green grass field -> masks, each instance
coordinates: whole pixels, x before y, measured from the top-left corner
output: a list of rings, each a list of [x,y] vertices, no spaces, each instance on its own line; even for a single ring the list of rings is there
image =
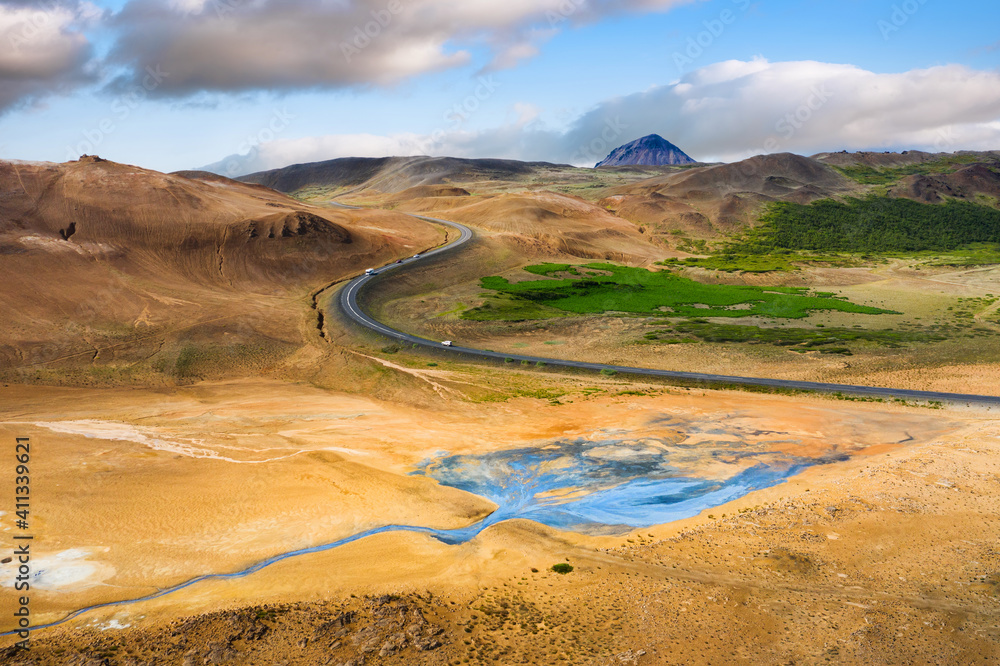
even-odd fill
[[[829,310],[872,315],[891,313],[887,310],[856,304],[836,297],[832,293],[814,292],[804,288],[736,286],[703,284],[667,271],[650,271],[645,269],[595,263],[582,266],[548,264],[526,267],[527,272],[547,277],[558,275],[556,279],[534,280],[512,283],[501,277],[485,277],[480,281],[483,287],[503,295],[515,310],[531,312],[535,307],[581,315],[616,312],[673,317],[734,317],[757,316],[794,319],[803,318],[815,311]],[[488,303],[463,313],[462,318],[474,320],[501,320],[511,314]]]
[[[472,321],[497,321],[516,322],[542,320],[571,316],[570,313],[512,295],[503,293],[498,293],[487,298],[482,306],[468,310],[460,314],[460,318]]]

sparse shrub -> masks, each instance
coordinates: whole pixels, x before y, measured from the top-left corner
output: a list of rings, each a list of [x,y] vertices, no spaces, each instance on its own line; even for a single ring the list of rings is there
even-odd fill
[[[195,376],[195,372],[194,367],[202,355],[197,347],[189,345],[182,348],[177,358],[175,365],[175,373],[178,377],[185,378]]]
[[[601,374],[605,376],[615,376],[617,373],[617,371],[612,369],[606,368],[601,370]]]
[[[551,567],[551,570],[556,573],[564,575],[569,573],[573,571],[575,568],[571,565],[566,563],[557,563]]]

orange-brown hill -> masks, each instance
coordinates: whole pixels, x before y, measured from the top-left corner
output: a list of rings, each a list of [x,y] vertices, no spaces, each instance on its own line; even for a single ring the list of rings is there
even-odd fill
[[[385,203],[391,205],[418,199],[437,198],[458,198],[470,196],[470,192],[462,188],[445,185],[422,185],[409,188],[400,192],[393,194],[385,199]]]
[[[292,193],[311,186],[330,186],[394,194],[413,187],[443,185],[451,183],[485,181],[511,181],[529,176],[541,169],[556,168],[557,164],[533,163],[499,159],[464,159],[458,158],[417,156],[412,157],[362,158],[342,158],[321,162],[301,164],[240,177],[243,182],[261,184],[279,191]]]
[[[807,157],[784,153],[759,156],[735,163],[692,168],[626,185],[615,189],[598,203],[624,218],[649,227],[660,233],[672,231],[704,238],[710,238],[755,223],[764,204],[774,201],[793,201],[803,203],[859,191],[859,185],[829,166]]]
[[[140,361],[188,367],[189,361],[166,358],[164,354],[212,355],[205,345],[242,346],[240,353],[269,358],[296,348],[311,331],[304,326],[313,291],[365,269],[437,244],[441,233],[432,227],[391,212],[334,210],[307,205],[268,189],[206,174],[169,175],[90,157],[66,164],[0,162],[0,277],[4,284],[0,299],[5,316],[0,326],[0,366],[22,378],[46,380],[46,369],[68,362],[115,373]]]
[[[664,258],[663,250],[653,245],[648,237],[635,225],[580,197],[548,191],[535,191],[471,197],[467,196],[449,196],[416,198],[398,203],[397,210],[429,214],[440,212],[449,219],[472,226],[485,232],[487,237],[517,251],[526,258],[574,258],[622,261],[629,263],[643,263]]]

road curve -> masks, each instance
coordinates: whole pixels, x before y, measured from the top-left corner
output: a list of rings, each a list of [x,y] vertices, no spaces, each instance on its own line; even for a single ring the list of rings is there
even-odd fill
[[[358,297],[363,289],[387,275],[423,260],[446,253],[452,253],[473,239],[474,235],[471,229],[455,222],[417,215],[411,215],[417,219],[449,227],[461,232],[457,240],[421,255],[379,268],[374,276],[363,275],[352,279],[340,290],[337,302],[342,313],[351,320],[386,337],[408,344],[427,347],[464,357],[515,362],[542,363],[549,366],[588,370],[597,372],[608,371],[624,374],[655,377],[720,385],[731,385],[799,390],[899,399],[1000,405],[1000,396],[988,396],[801,381],[733,376],[611,365],[514,354],[457,346],[445,347],[439,342],[408,334],[385,325],[366,313],[358,303]],[[356,208],[333,202],[329,202],[342,208]]]

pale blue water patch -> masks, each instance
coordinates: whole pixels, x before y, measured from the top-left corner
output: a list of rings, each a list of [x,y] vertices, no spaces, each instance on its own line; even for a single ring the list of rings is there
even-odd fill
[[[798,457],[750,447],[740,441],[704,442],[694,446],[647,439],[642,441],[586,440],[560,442],[541,448],[524,448],[477,455],[442,456],[422,463],[414,474],[429,476],[445,486],[457,488],[490,499],[498,505],[498,511],[476,526],[477,532],[491,524],[511,518],[528,519],[557,528],[592,533],[619,533],[694,516],[706,509],[737,499],[755,490],[773,486],[809,466],[831,460]],[[714,470],[713,478],[700,478],[691,471],[700,467]],[[450,543],[457,533],[437,536]],[[683,458],[686,464],[681,468],[673,458]]]

